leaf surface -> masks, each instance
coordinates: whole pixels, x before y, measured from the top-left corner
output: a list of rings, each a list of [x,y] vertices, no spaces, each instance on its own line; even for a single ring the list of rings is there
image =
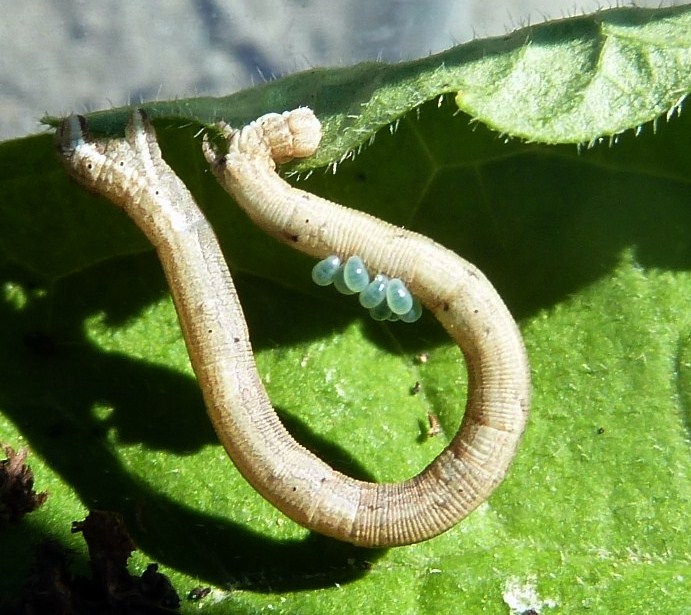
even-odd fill
[[[383,551],[361,550],[310,534],[283,517],[248,487],[227,458],[209,425],[157,258],[139,231],[114,206],[83,191],[66,177],[45,134],[0,145],[0,283],[2,290],[0,433],[3,442],[29,446],[38,488],[51,494],[46,506],[0,536],[0,547],[15,563],[3,566],[0,592],[16,592],[29,566],[32,542],[49,535],[77,551],[78,564],[87,557],[68,527],[93,507],[122,511],[141,551],[132,566],[158,561],[182,594],[201,584],[218,588],[202,602],[201,612],[381,613],[439,613],[522,610],[683,613],[691,587],[689,522],[691,395],[691,156],[689,115],[672,113],[689,90],[691,10],[616,10],[526,29],[500,39],[478,41],[420,61],[393,66],[370,64],[341,70],[317,69],[225,98],[149,104],[166,158],[181,175],[216,228],[235,277],[262,376],[276,409],[296,437],[346,473],[372,480],[401,480],[419,471],[441,450],[458,427],[464,402],[465,376],[461,355],[428,313],[416,326],[372,322],[353,300],[310,284],[311,259],[274,242],[252,226],[213,180],[200,153],[199,127],[221,116],[237,124],[265,113],[305,104],[313,107],[327,128],[320,153],[292,171],[314,171],[299,187],[429,235],[477,265],[490,277],[522,327],[532,365],[534,398],[529,427],[508,477],[486,504],[453,530],[427,543]],[[112,109],[89,118],[98,131],[118,132],[128,111]],[[444,433],[426,438],[428,412],[438,415]],[[625,131],[613,142],[579,150],[573,143],[596,142]],[[486,127],[531,141],[506,140]]]

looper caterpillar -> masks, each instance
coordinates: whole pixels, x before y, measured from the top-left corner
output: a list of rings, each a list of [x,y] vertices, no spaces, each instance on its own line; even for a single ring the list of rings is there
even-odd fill
[[[280,422],[257,374],[248,333],[235,288],[214,233],[183,183],[162,159],[153,129],[142,112],[134,112],[124,139],[92,141],[85,136],[85,120],[75,115],[64,120],[57,134],[58,151],[68,171],[86,187],[101,194],[123,208],[154,244],[169,282],[190,357],[217,434],[239,470],[264,497],[301,525],[341,540],[368,547],[398,546],[425,540],[446,531],[483,502],[503,478],[514,455],[527,419],[530,393],[528,364],[519,331],[502,301],[480,270],[430,239],[291,187],[275,173],[275,163],[312,154],[321,138],[320,123],[309,109],[303,108],[282,115],[268,114],[239,131],[225,127],[229,152],[219,156],[207,142],[203,149],[217,177],[256,223],[272,235],[320,259],[336,253],[343,260],[357,253],[370,268],[401,280],[438,319],[465,353],[469,374],[467,407],[460,429],[448,447],[420,475],[398,484],[376,484],[355,480],[337,472],[296,442]]]

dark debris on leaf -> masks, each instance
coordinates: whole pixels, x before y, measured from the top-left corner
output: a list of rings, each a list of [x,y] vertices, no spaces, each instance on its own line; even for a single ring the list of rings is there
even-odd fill
[[[35,564],[23,590],[22,597],[11,604],[0,604],[0,613],[11,615],[151,615],[177,612],[180,604],[179,598],[167,577],[158,572],[158,564],[150,564],[140,578],[130,575],[126,567],[127,561],[135,547],[120,515],[104,511],[91,511],[84,521],[73,523],[72,531],[82,533],[87,544],[90,558],[91,579],[70,573],[71,553],[55,541],[45,541],[38,546]]]
[[[211,587],[196,587],[191,590],[188,595],[188,599],[192,601],[198,601],[208,596],[211,592]]]
[[[26,448],[16,453],[12,447],[3,445],[2,449],[8,458],[0,462],[0,530],[5,527],[20,520],[23,516],[41,506],[47,498],[47,493],[37,493],[33,490],[34,482],[33,471],[25,463],[28,452]]]

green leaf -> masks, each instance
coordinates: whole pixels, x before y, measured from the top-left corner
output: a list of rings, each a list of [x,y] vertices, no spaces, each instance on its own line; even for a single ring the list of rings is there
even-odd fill
[[[690,9],[659,11],[617,10],[522,30],[506,38],[476,42],[418,62],[311,71],[228,97],[149,104],[166,157],[186,182],[216,227],[236,279],[262,376],[276,408],[298,439],[349,474],[380,481],[407,478],[429,463],[456,430],[462,412],[465,376],[460,354],[429,314],[416,326],[375,323],[351,300],[309,282],[310,259],[276,243],[254,228],[210,176],[200,152],[199,126],[222,116],[237,122],[303,104],[313,106],[327,127],[320,154],[297,169],[316,169],[300,187],[427,234],[477,264],[493,281],[522,327],[532,366],[535,394],[529,427],[509,475],[489,501],[448,534],[419,545],[379,551],[361,550],[310,534],[283,517],[249,488],[230,463],[210,428],[157,258],[139,231],[112,205],[86,193],[68,179],[53,154],[50,135],[32,137],[0,145],[0,287],[2,291],[0,439],[16,447],[29,445],[38,489],[51,492],[45,506],[0,535],[3,558],[0,592],[17,592],[30,564],[32,542],[49,536],[76,550],[77,563],[83,566],[87,555],[68,528],[92,506],[122,512],[141,551],[132,567],[157,560],[183,595],[199,584],[218,588],[202,602],[202,612],[359,612],[444,613],[541,609],[554,604],[556,612],[684,612],[691,587],[690,537],[691,273],[691,121],[686,113],[656,122],[689,92]],[[117,132],[127,110],[111,110],[91,117],[97,130]],[[444,435],[425,438],[428,411],[439,416]],[[368,142],[377,129],[399,119],[396,130],[384,130],[352,160],[343,156]],[[612,144],[583,149],[565,143],[594,142],[629,129]],[[542,145],[498,138],[485,124],[503,133],[562,145]],[[318,168],[339,161],[336,175]]]
[[[318,68],[224,98],[201,98],[142,104],[152,117],[183,118],[207,124],[223,119],[238,127],[267,112],[309,105],[325,125],[325,139],[320,151],[300,168],[315,168],[334,162],[365,143],[374,133],[419,105],[446,93],[453,93],[460,109],[499,132],[545,143],[581,143],[615,135],[666,113],[673,113],[691,87],[691,12],[687,6],[664,10],[616,9],[585,17],[553,22],[517,31],[505,37],[476,41],[421,60],[391,65],[373,62],[342,69]],[[130,113],[127,108],[90,114],[90,122],[93,130],[111,135],[122,131]],[[49,117],[44,120],[54,126],[58,119]]]

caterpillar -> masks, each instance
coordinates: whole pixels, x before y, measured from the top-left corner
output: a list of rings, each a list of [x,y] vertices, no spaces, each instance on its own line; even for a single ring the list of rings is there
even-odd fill
[[[529,367],[519,330],[499,296],[480,270],[430,239],[291,187],[276,174],[276,163],[313,154],[321,138],[321,125],[310,109],[302,108],[282,114],[268,114],[238,131],[223,125],[229,151],[221,155],[206,139],[202,147],[214,173],[236,201],[263,230],[294,247],[323,260],[334,254],[357,254],[372,267],[400,280],[432,312],[463,351],[468,368],[468,390],[465,414],[458,431],[446,449],[417,476],[398,484],[379,484],[356,480],[336,471],[294,440],[274,412],[257,370],[247,328],[235,287],[214,232],[182,181],[162,158],[154,130],[142,111],[134,111],[123,138],[97,141],[87,137],[85,118],[73,115],[63,121],[56,134],[57,150],[68,172],[87,188],[102,195],[124,209],[154,245],[170,287],[188,352],[216,433],[238,469],[259,493],[297,523],[320,533],[361,546],[374,547],[398,546],[428,539],[451,528],[485,500],[505,476],[526,424],[530,395]],[[398,289],[390,279],[385,286],[387,301]]]

